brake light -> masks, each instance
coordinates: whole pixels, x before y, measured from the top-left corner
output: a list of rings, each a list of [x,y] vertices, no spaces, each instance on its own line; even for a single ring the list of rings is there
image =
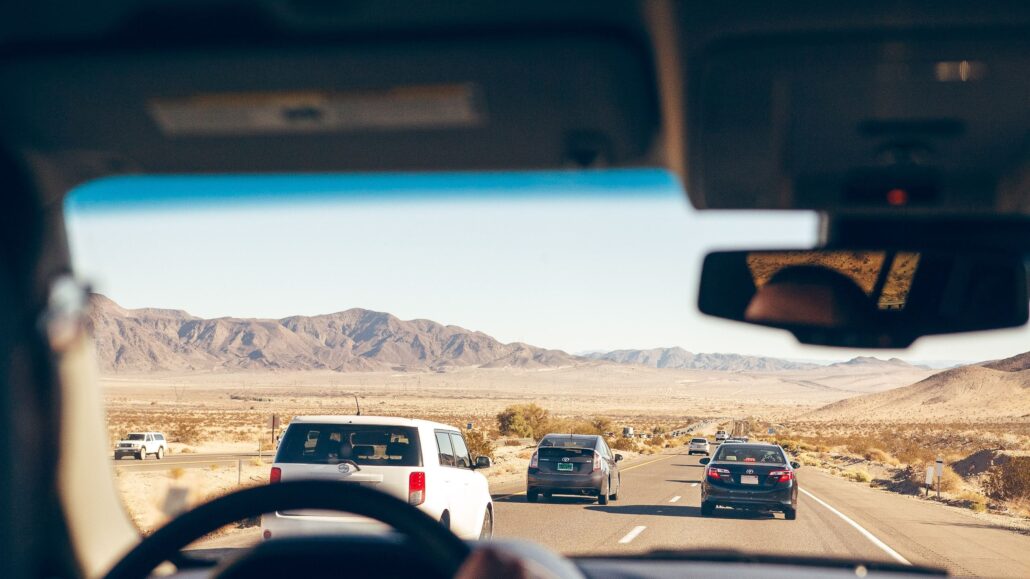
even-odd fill
[[[599,453],[595,452],[593,460],[592,472],[598,472],[601,468],[601,461]]]
[[[532,455],[531,460],[530,458],[529,468],[538,468],[538,453],[535,451]]]
[[[415,506],[424,503],[426,496],[426,484],[425,473],[420,471],[409,473],[408,504]]]
[[[707,470],[707,476],[711,479],[720,480],[725,477],[729,479],[730,472],[726,469],[709,467]]]
[[[779,470],[777,471],[773,471],[769,473],[769,478],[775,479],[774,482],[780,483],[784,482],[788,482],[794,479],[794,475],[793,471],[789,470]]]
[[[272,467],[270,473],[270,483],[279,483],[281,480],[281,469],[278,467]]]

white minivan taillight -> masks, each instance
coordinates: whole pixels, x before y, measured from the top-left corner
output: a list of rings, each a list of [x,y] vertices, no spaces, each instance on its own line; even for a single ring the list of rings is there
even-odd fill
[[[592,472],[598,472],[601,468],[601,458],[599,453],[595,452],[593,460]]]
[[[426,496],[426,484],[425,473],[421,471],[410,472],[409,477],[408,500],[410,505],[416,506],[424,503]]]

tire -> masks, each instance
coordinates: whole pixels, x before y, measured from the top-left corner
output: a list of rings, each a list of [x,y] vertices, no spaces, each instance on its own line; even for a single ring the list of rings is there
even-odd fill
[[[702,502],[701,507],[701,513],[702,517],[709,517],[714,516],[714,512],[715,508],[711,503]]]
[[[605,488],[602,488],[598,494],[597,501],[599,505],[605,505],[609,504],[610,498],[609,492],[610,490],[610,479]]]
[[[147,453],[145,447],[140,450],[138,457],[138,460],[142,460],[140,461],[146,460]]]
[[[539,492],[535,490],[528,490],[527,493],[527,502],[534,503],[538,502],[539,498]]]
[[[609,495],[610,501],[617,501],[619,498],[619,494],[621,491],[621,474],[617,480],[617,485],[615,493]]]
[[[450,517],[448,512],[444,511],[441,516],[439,523],[446,528],[450,530]]]
[[[785,519],[789,521],[796,520],[797,516],[797,512],[796,508],[785,508],[784,513]]]
[[[164,455],[164,452],[163,447],[159,447],[157,452],[156,455],[157,460],[162,460]]]
[[[494,525],[492,511],[489,506],[485,510],[484,518],[479,540],[487,540],[492,538],[493,526]]]

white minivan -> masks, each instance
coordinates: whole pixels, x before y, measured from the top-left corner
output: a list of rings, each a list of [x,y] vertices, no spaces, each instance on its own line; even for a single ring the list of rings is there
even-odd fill
[[[471,457],[459,428],[429,421],[390,417],[356,416],[307,416],[294,418],[281,439],[271,471],[270,482],[301,480],[334,480],[371,487],[407,501],[451,529],[455,534],[464,539],[483,539],[492,536],[494,524],[494,510],[487,479],[477,470],[491,466],[489,457]],[[262,534],[265,539],[287,535],[307,534],[383,532],[387,527],[367,518],[336,512],[301,510],[267,514],[262,517]]]

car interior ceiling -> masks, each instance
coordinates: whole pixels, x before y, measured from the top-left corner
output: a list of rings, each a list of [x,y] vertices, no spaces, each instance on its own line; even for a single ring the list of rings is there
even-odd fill
[[[850,64],[869,72],[862,43],[872,35],[892,43],[925,38],[917,50],[933,50],[949,38],[984,39],[998,70],[1025,69],[1030,58],[1030,2],[913,2],[878,0],[856,4],[803,1],[786,6],[770,2],[568,1],[406,3],[392,0],[331,3],[310,0],[194,1],[177,2],[29,2],[6,5],[0,18],[0,253],[0,415],[5,423],[0,458],[8,467],[0,482],[0,563],[7,577],[99,576],[140,538],[119,505],[110,474],[95,467],[104,457],[103,411],[85,335],[64,332],[83,307],[52,292],[55,282],[72,271],[62,215],[62,197],[73,187],[93,180],[132,174],[247,174],[526,170],[655,167],[674,170],[697,208],[823,210],[823,242],[842,244],[887,238],[898,248],[920,242],[1028,250],[1030,148],[1026,144],[1028,75],[999,81],[1005,91],[975,96],[986,101],[962,114],[943,108],[929,125],[867,124],[868,103],[816,106],[804,114],[808,127],[774,127],[776,118],[747,118],[770,131],[742,143],[740,125],[701,122],[766,104],[746,99],[716,107],[713,101],[747,85],[688,83],[732,68],[771,45],[787,55],[824,46],[838,72]],[[867,191],[854,188],[854,149],[879,138],[887,145],[946,151],[939,176],[912,175],[913,191],[942,175],[960,175],[970,187],[936,188],[900,216],[895,208],[868,202]],[[231,117],[267,94],[273,107],[291,108],[289,94],[319,94],[273,127],[191,120],[213,107]],[[758,161],[773,130],[792,130],[791,155],[835,156],[832,174],[822,175],[796,157],[795,176]],[[331,118],[333,105],[387,101],[392,112],[415,111],[401,125],[352,125]],[[796,89],[834,96],[837,85],[797,84]],[[975,156],[976,166],[953,157],[976,148],[998,154]],[[765,180],[761,189],[738,175],[749,172]],[[914,131],[926,143],[894,142]],[[983,108],[1008,116],[993,125]],[[728,147],[727,137],[746,147],[743,154]],[[727,165],[735,153],[745,170]],[[835,113],[850,126],[826,122]],[[449,111],[419,117],[423,109]]]

